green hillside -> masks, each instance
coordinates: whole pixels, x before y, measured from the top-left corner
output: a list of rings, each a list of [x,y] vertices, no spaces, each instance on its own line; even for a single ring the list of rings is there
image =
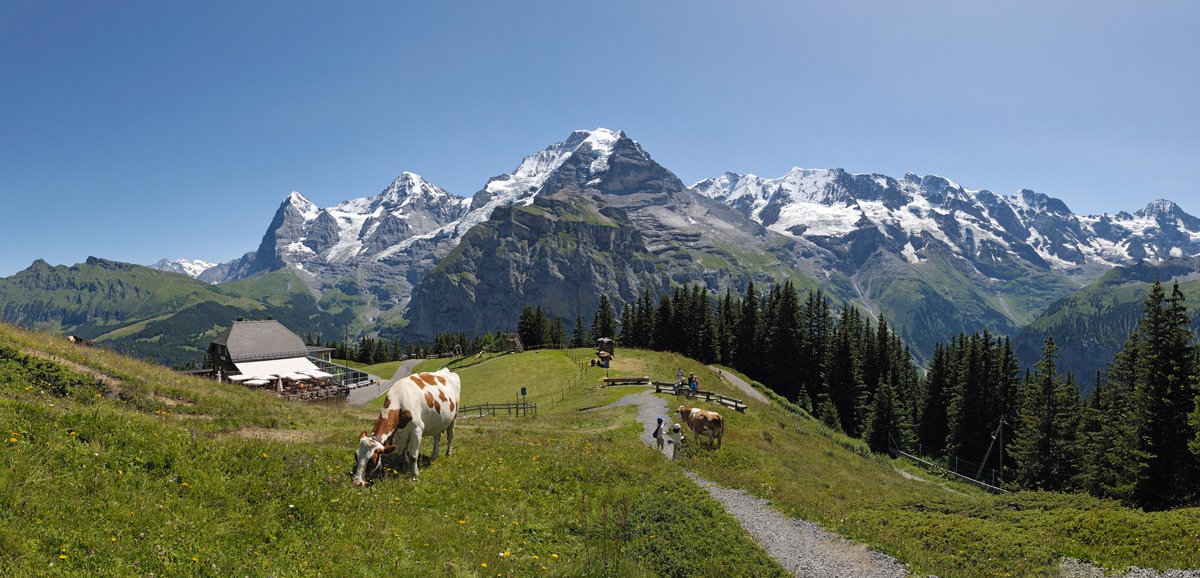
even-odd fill
[[[642,576],[780,576],[785,574],[712,499],[684,476],[684,468],[767,499],[782,511],[811,520],[900,558],[915,575],[961,576],[1050,575],[1061,555],[1090,560],[1107,567],[1200,568],[1200,510],[1147,514],[1089,498],[1038,493],[994,497],[966,488],[865,452],[862,444],[833,435],[801,412],[753,403],[745,414],[729,412],[725,448],[689,447],[680,463],[667,461],[639,442],[635,408],[598,409],[635,389],[597,387],[604,373],[586,366],[582,352],[527,352],[460,369],[464,405],[512,400],[522,386],[539,406],[537,417],[461,419],[453,453],[423,467],[420,482],[387,474],[365,490],[350,484],[351,453],[359,431],[370,427],[373,409],[285,402],[256,392],[187,377],[102,350],[78,348],[55,336],[0,326],[0,424],[4,424],[0,471],[0,575],[261,575]],[[705,368],[672,355],[621,350],[612,372],[668,378],[677,366],[711,377]],[[739,392],[711,378],[704,385],[733,396]]]
[[[1070,371],[1075,375],[1085,394],[1093,389],[1095,372],[1105,370],[1116,353],[1122,349],[1143,314],[1143,304],[1155,279],[1161,279],[1169,292],[1171,280],[1195,270],[1195,264],[1168,262],[1157,266],[1145,263],[1130,267],[1117,267],[1104,274],[1098,281],[1080,289],[1055,302],[1038,318],[1031,323],[1014,338],[1014,348],[1024,364],[1030,365],[1039,360],[1046,337],[1053,337],[1059,351],[1058,368],[1063,373]],[[1200,303],[1200,279],[1180,280],[1180,288],[1187,300],[1186,304],[1193,317],[1192,330],[1200,330],[1200,317],[1195,316]]]
[[[154,360],[170,366],[202,362],[209,341],[238,317],[263,319],[271,315],[302,336],[307,333],[340,336],[344,326],[360,323],[354,308],[332,297],[320,303],[291,269],[283,269],[227,284],[212,285],[186,276],[125,263],[90,258],[84,263],[69,267],[48,265],[41,260],[10,278],[0,279],[0,320],[21,326],[87,338],[106,348],[135,357]]]

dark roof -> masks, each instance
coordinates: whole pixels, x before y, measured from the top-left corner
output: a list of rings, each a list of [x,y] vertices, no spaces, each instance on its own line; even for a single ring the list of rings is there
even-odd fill
[[[308,348],[302,339],[275,320],[263,320],[259,321],[236,321],[212,341],[213,344],[223,345],[228,349],[231,360],[240,361],[255,359],[272,359],[307,356]]]

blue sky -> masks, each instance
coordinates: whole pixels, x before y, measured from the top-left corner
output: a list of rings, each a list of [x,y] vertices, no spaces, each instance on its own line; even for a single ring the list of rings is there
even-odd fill
[[[380,192],[402,171],[412,171],[455,194],[470,196],[492,176],[513,170],[523,158],[580,129],[622,129],[687,184],[728,171],[778,178],[794,166],[889,174],[939,174],[971,188],[1010,194],[1024,187],[1062,199],[1077,213],[1135,211],[1157,197],[1174,200],[1190,213],[1200,214],[1194,170],[1200,157],[1199,2],[1028,1],[680,2],[657,0],[589,2],[70,2],[17,0],[0,4],[0,245],[0,276],[10,276],[39,258],[68,266],[94,256],[146,265],[164,257],[228,261],[256,248],[278,205],[295,189],[322,207]]]

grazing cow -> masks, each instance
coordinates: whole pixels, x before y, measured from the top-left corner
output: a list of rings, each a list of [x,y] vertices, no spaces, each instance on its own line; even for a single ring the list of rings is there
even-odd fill
[[[698,438],[702,435],[707,435],[710,441],[710,446],[716,439],[716,447],[720,447],[723,435],[724,425],[723,417],[719,413],[698,408],[690,408],[683,406],[679,406],[677,412],[680,417],[695,434]]]
[[[379,467],[383,456],[399,447],[411,464],[412,477],[417,479],[420,443],[423,435],[432,435],[434,439],[433,452],[430,459],[436,459],[439,449],[440,433],[446,432],[446,456],[451,455],[453,432],[460,396],[461,383],[458,375],[444,368],[436,372],[413,374],[398,380],[389,391],[372,432],[362,432],[355,457],[354,485],[364,485]]]

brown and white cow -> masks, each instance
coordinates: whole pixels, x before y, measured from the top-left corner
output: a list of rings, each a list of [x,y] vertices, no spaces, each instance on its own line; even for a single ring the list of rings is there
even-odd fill
[[[690,408],[683,406],[679,406],[677,412],[681,419],[695,434],[698,438],[703,435],[707,435],[711,445],[716,439],[716,446],[720,448],[723,435],[724,425],[723,417],[719,413],[699,408]]]
[[[451,455],[453,432],[460,396],[461,383],[458,375],[444,368],[435,372],[413,374],[396,381],[387,394],[379,416],[371,432],[362,431],[355,457],[354,485],[364,485],[380,466],[383,456],[399,447],[411,464],[411,474],[414,479],[419,475],[418,468],[419,449],[423,435],[431,435],[434,439],[432,459],[436,459],[439,449],[440,433],[446,432],[446,456]]]

